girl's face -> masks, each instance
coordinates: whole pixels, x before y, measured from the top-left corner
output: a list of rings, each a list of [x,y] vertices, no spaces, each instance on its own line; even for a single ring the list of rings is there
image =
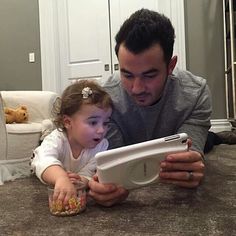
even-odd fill
[[[75,113],[71,117],[67,116],[64,117],[64,124],[67,131],[67,135],[72,149],[74,147],[83,149],[84,148],[93,148],[103,139],[107,132],[111,114],[112,110],[111,108],[103,109],[99,108],[94,105],[85,104],[81,106],[80,110]]]

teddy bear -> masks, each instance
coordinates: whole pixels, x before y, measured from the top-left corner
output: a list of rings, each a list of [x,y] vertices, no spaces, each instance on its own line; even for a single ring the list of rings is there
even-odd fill
[[[27,121],[28,119],[28,114],[27,107],[23,105],[15,109],[7,107],[4,108],[5,117],[6,123],[10,124],[13,123],[22,123]]]

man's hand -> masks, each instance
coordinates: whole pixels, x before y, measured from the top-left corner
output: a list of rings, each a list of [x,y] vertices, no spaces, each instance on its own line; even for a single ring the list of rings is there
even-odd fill
[[[68,171],[67,170],[67,175],[70,180],[73,184],[75,184],[79,181],[81,181],[81,176],[79,174]]]
[[[113,205],[121,202],[126,199],[129,193],[127,190],[121,187],[119,187],[113,184],[102,184],[98,182],[98,177],[95,175],[92,180],[89,181],[89,186],[90,190],[89,192],[89,196],[93,198],[98,204],[109,207]]]
[[[161,168],[159,176],[160,177],[160,181],[164,183],[171,183],[180,186],[184,187],[191,188],[197,187],[200,183],[204,176],[204,171],[205,167],[201,154],[198,152],[189,150],[189,151],[173,154],[168,155],[165,159],[165,160],[161,162],[160,166]],[[189,147],[191,146],[191,142],[189,139],[188,143]]]

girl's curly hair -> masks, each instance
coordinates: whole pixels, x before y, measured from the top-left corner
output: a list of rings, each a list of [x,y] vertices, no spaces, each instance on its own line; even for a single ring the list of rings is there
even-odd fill
[[[84,80],[84,79],[76,82],[67,87],[62,94],[59,106],[58,106],[54,108],[55,118],[54,122],[57,129],[61,131],[65,131],[63,120],[64,115],[72,116],[74,114],[80,109],[83,104],[88,104],[95,105],[100,108],[105,109],[109,108],[113,108],[113,103],[111,98],[109,94],[99,85],[93,80]],[[87,87],[91,89],[92,93],[85,97],[83,93],[82,92],[83,89],[87,88]]]

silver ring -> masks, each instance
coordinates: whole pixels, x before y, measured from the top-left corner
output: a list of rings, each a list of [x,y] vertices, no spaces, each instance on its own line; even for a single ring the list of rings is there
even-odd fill
[[[192,171],[189,171],[188,174],[188,181],[189,181],[193,180],[194,176]]]

